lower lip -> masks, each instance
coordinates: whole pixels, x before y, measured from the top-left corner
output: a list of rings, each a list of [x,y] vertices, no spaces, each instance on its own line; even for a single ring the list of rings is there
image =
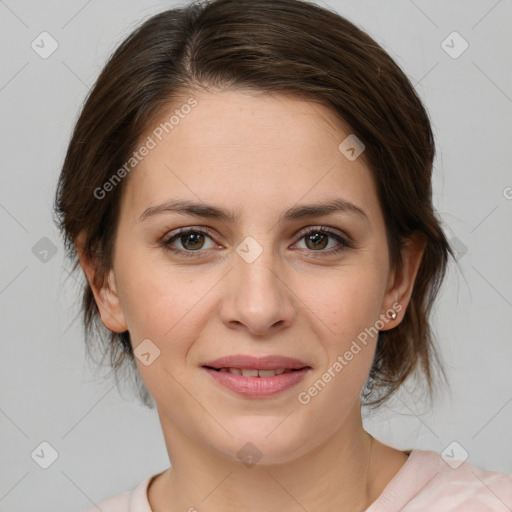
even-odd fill
[[[228,372],[222,372],[203,367],[214,380],[223,386],[240,395],[253,398],[261,398],[275,395],[294,386],[303,380],[310,368],[306,368],[270,377],[246,377],[239,375],[232,374]]]

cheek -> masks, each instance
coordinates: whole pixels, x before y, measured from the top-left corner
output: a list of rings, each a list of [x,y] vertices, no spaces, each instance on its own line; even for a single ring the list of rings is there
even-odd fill
[[[323,325],[327,336],[334,348],[341,349],[366,329],[374,325],[380,314],[380,305],[382,293],[381,284],[381,277],[376,266],[355,266],[345,267],[337,272],[331,272],[324,278],[304,281],[301,286],[302,291],[300,295],[304,302],[317,319],[319,324]],[[320,281],[321,286],[317,286]]]
[[[218,277],[213,272],[201,274],[201,279],[194,274],[194,268],[188,269],[167,264],[160,254],[156,260],[141,251],[141,255],[133,254],[129,257],[122,257],[116,262],[119,272],[120,296],[129,331],[134,345],[146,338],[153,340],[161,350],[180,351],[180,341],[189,339],[188,331],[192,329],[197,330],[206,315],[205,308],[209,306],[205,298]]]
[[[329,278],[321,279],[322,287],[306,286],[302,289],[301,296],[308,297],[306,311],[311,311],[315,314],[308,313],[317,329],[316,335],[323,347],[324,356],[318,380],[314,383],[313,388],[303,389],[303,403],[309,400],[316,404],[309,412],[317,414],[321,411],[329,411],[333,403],[337,404],[336,409],[339,419],[359,403],[359,394],[365,383],[373,361],[378,334],[375,323],[379,319],[382,278],[377,265],[360,265],[342,268],[338,273],[331,272]]]
[[[378,332],[374,327],[380,313],[380,300],[381,291],[378,286],[379,278],[375,269],[367,268],[358,271],[354,268],[339,274],[338,278],[332,277],[323,289],[323,293],[316,292],[310,295],[308,306],[319,318],[315,322],[321,332],[316,333],[325,355],[317,378],[309,388],[302,388],[299,403],[314,405],[305,412],[313,418],[320,414],[325,416],[325,421],[332,425],[339,424],[351,410],[359,405],[361,391],[367,378],[374,358]],[[336,416],[336,421],[332,422],[332,415]],[[336,404],[334,411],[331,404]]]

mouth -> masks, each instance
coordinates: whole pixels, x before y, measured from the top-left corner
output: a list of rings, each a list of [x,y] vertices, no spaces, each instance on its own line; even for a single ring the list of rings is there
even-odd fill
[[[312,367],[298,359],[277,355],[270,355],[262,357],[257,357],[239,354],[220,358],[203,364],[202,367],[215,382],[224,388],[240,396],[253,399],[271,397],[292,388],[297,385],[308,375]]]
[[[214,370],[224,372],[229,372],[238,375],[250,377],[258,376],[263,377],[277,375],[282,373],[310,368],[305,362],[298,359],[279,355],[268,355],[261,357],[257,357],[249,355],[237,354],[226,356],[210,361],[204,362],[203,367]],[[267,370],[275,373],[266,374]]]
[[[285,373],[289,373],[311,368],[309,366],[305,366],[300,368],[289,368],[267,369],[245,368],[241,368],[223,367],[219,368],[208,366],[203,366],[205,368],[219,372],[229,373],[235,375],[246,377],[257,377],[264,378],[273,377]]]

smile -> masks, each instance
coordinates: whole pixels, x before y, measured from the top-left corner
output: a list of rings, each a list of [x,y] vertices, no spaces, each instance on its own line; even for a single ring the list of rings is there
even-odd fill
[[[234,375],[240,375],[244,377],[272,377],[284,373],[288,373],[298,370],[292,369],[268,369],[264,370],[252,369],[247,369],[233,368],[223,368],[217,369],[216,367],[211,369],[221,372],[226,372],[230,373]]]
[[[203,365],[203,368],[213,380],[223,388],[245,398],[263,398],[273,396],[285,391],[299,384],[311,370],[310,366],[299,369],[267,369],[263,370],[251,369],[230,368],[225,367],[217,369]]]

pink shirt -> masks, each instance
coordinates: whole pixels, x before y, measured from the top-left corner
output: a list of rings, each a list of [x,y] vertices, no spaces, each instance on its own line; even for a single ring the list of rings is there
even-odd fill
[[[466,462],[455,468],[446,463],[438,452],[412,449],[407,461],[378,497],[365,512],[512,512],[512,475],[489,471],[484,471]],[[98,512],[98,507],[103,512],[152,512],[147,497],[147,487],[154,475],[144,480],[133,490],[112,497],[99,503],[84,512]]]

